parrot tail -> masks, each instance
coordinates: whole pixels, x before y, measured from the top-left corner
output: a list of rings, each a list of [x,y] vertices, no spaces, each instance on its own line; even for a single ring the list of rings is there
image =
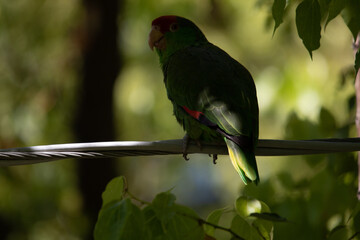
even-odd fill
[[[236,143],[231,140],[224,137],[228,150],[229,155],[232,163],[234,167],[238,173],[245,184],[249,182],[253,182],[257,185],[259,181],[260,180],[256,163],[255,155],[253,152],[244,150],[239,147]]]

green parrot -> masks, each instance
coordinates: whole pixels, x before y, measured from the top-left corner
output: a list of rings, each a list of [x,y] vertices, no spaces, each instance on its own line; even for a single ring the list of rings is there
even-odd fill
[[[153,20],[148,42],[151,49],[155,48],[159,58],[164,77],[164,81],[168,98],[172,102],[174,114],[177,120],[183,127],[187,134],[183,139],[192,139],[199,142],[219,143],[225,141],[232,164],[245,184],[249,182],[259,183],[259,175],[254,152],[258,139],[258,118],[259,112],[255,84],[249,71],[220,48],[210,43],[199,28],[191,21],[182,17],[169,15],[160,17]],[[183,158],[187,159],[185,146]],[[217,157],[214,155],[214,164]]]

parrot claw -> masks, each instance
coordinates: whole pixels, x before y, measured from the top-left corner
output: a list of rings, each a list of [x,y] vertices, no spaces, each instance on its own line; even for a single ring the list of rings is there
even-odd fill
[[[215,154],[211,154],[213,155],[209,154],[210,155],[208,156],[213,158],[213,164],[214,164],[218,163],[216,162],[218,158],[217,156],[219,155]]]
[[[187,153],[183,153],[183,157],[187,162],[189,159],[191,158],[189,158]]]

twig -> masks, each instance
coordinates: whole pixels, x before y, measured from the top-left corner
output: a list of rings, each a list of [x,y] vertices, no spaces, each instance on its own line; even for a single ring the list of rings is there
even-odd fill
[[[178,214],[192,219],[198,221],[200,225],[205,224],[214,227],[214,228],[222,230],[228,232],[238,239],[241,240],[246,240],[240,236],[233,231],[229,228],[223,227],[216,224],[211,223],[204,220],[200,218],[186,214],[182,213],[176,213]]]
[[[150,202],[148,202],[144,200],[142,200],[133,195],[132,193],[127,190],[126,189],[126,194],[128,194],[130,198],[138,202],[142,205],[148,205],[152,203]]]
[[[356,117],[355,121],[357,130],[357,134],[359,138],[360,136],[360,70],[358,70],[356,74],[355,81],[356,104]],[[359,201],[360,199],[360,152],[358,152],[358,186],[357,197]],[[354,42],[353,45],[355,58],[356,58],[356,54],[359,49],[360,41],[360,32],[357,36],[357,38]]]

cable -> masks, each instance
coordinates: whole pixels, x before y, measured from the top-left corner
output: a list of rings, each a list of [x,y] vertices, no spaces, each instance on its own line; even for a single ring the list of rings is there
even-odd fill
[[[58,144],[6,149],[0,150],[0,166],[22,165],[31,164],[70,158],[76,159],[81,158],[93,158],[95,159],[113,157],[136,156],[162,155],[179,154],[183,154],[183,140],[179,139],[175,140],[151,141],[120,141],[102,142],[78,143]],[[259,140],[256,152],[256,156],[284,156],[295,155],[326,154],[340,152],[347,152],[360,151],[360,138],[335,139],[296,140],[277,140],[263,139]],[[228,154],[226,146],[217,144],[204,144],[200,147],[194,143],[190,141],[187,151],[189,154],[196,153],[215,154],[224,155]]]

